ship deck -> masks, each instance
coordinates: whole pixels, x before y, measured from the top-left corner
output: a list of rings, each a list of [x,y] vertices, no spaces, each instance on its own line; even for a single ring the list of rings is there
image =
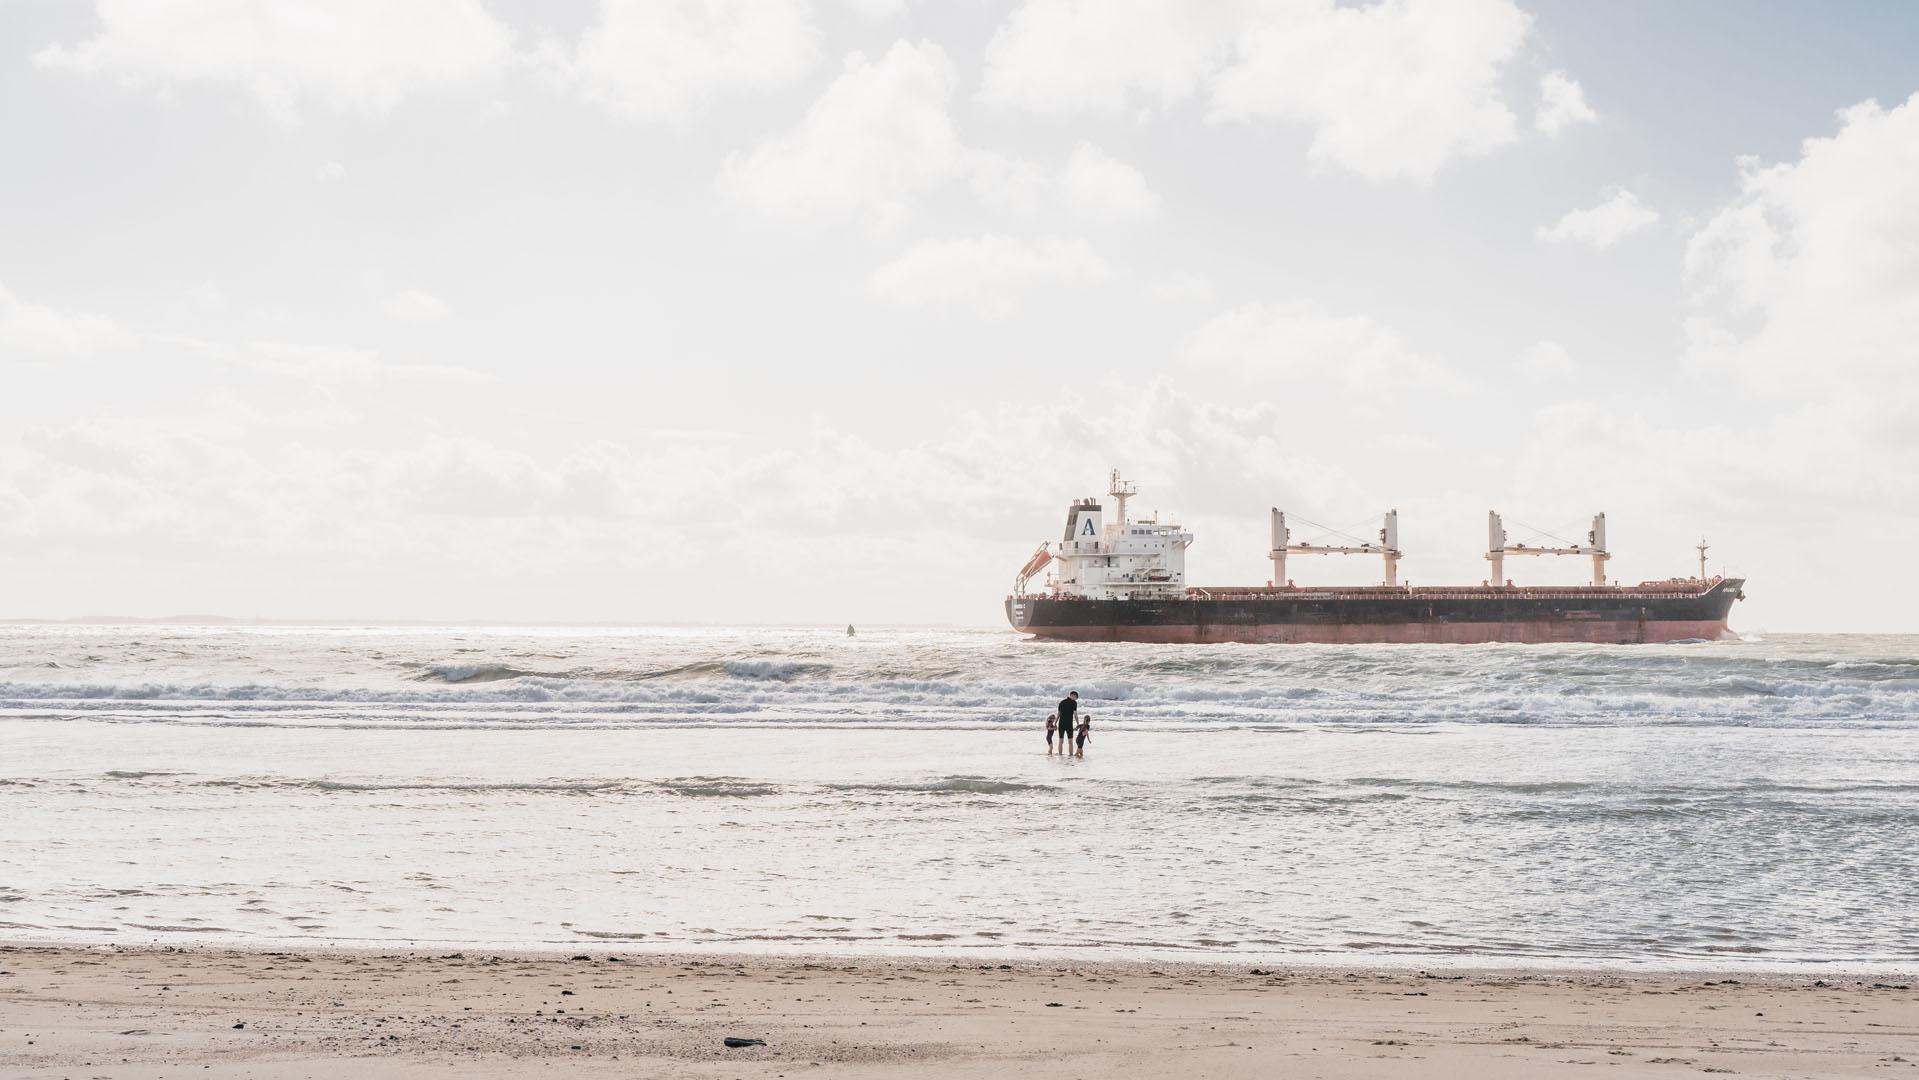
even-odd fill
[[[1702,597],[1727,580],[1720,575],[1708,580],[1684,579],[1644,582],[1629,586],[1407,586],[1257,586],[1189,587],[1182,598],[1202,600],[1248,600],[1273,598],[1358,600],[1379,599],[1460,600],[1674,598]]]

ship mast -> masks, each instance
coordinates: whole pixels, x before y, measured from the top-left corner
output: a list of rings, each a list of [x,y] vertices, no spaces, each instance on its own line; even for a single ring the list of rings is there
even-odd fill
[[[1138,492],[1136,482],[1123,481],[1118,469],[1111,470],[1109,493],[1117,502],[1117,524],[1123,526],[1128,523],[1127,508],[1127,500]]]
[[[1707,557],[1708,545],[1706,539],[1702,537],[1701,541],[1696,547],[1699,553],[1699,577],[1702,582],[1707,581]]]

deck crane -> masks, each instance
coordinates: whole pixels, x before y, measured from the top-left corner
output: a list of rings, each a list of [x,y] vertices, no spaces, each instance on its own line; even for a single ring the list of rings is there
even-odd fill
[[[1491,564],[1490,583],[1495,586],[1507,584],[1504,574],[1504,556],[1511,555],[1581,555],[1592,558],[1592,584],[1603,587],[1606,583],[1605,564],[1612,556],[1607,549],[1605,516],[1603,512],[1594,515],[1585,545],[1574,544],[1561,547],[1535,547],[1522,544],[1508,545],[1501,515],[1496,511],[1488,511],[1489,544],[1485,557]]]
[[[1389,510],[1384,516],[1378,544],[1363,542],[1357,545],[1291,544],[1285,513],[1276,507],[1271,509],[1271,548],[1268,556],[1274,563],[1273,585],[1280,587],[1288,585],[1286,562],[1288,554],[1360,554],[1381,556],[1383,560],[1384,585],[1397,586],[1397,564],[1403,553],[1398,545],[1397,510]]]

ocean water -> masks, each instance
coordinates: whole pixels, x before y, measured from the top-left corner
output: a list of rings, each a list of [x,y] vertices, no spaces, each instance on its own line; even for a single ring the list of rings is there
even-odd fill
[[[1000,631],[759,629],[267,628],[0,626],[0,941],[884,952],[1688,967],[1919,965],[1919,637],[1815,636],[1672,646],[1163,646],[1045,643]],[[1095,731],[1084,760],[1046,756],[1042,721],[1065,689],[1079,690]]]

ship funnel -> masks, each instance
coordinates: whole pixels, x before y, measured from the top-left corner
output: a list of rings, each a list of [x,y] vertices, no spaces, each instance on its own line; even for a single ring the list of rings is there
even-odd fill
[[[1103,537],[1103,522],[1102,507],[1096,499],[1088,498],[1070,505],[1066,528],[1063,535],[1062,552],[1075,551],[1089,552],[1097,551]]]

